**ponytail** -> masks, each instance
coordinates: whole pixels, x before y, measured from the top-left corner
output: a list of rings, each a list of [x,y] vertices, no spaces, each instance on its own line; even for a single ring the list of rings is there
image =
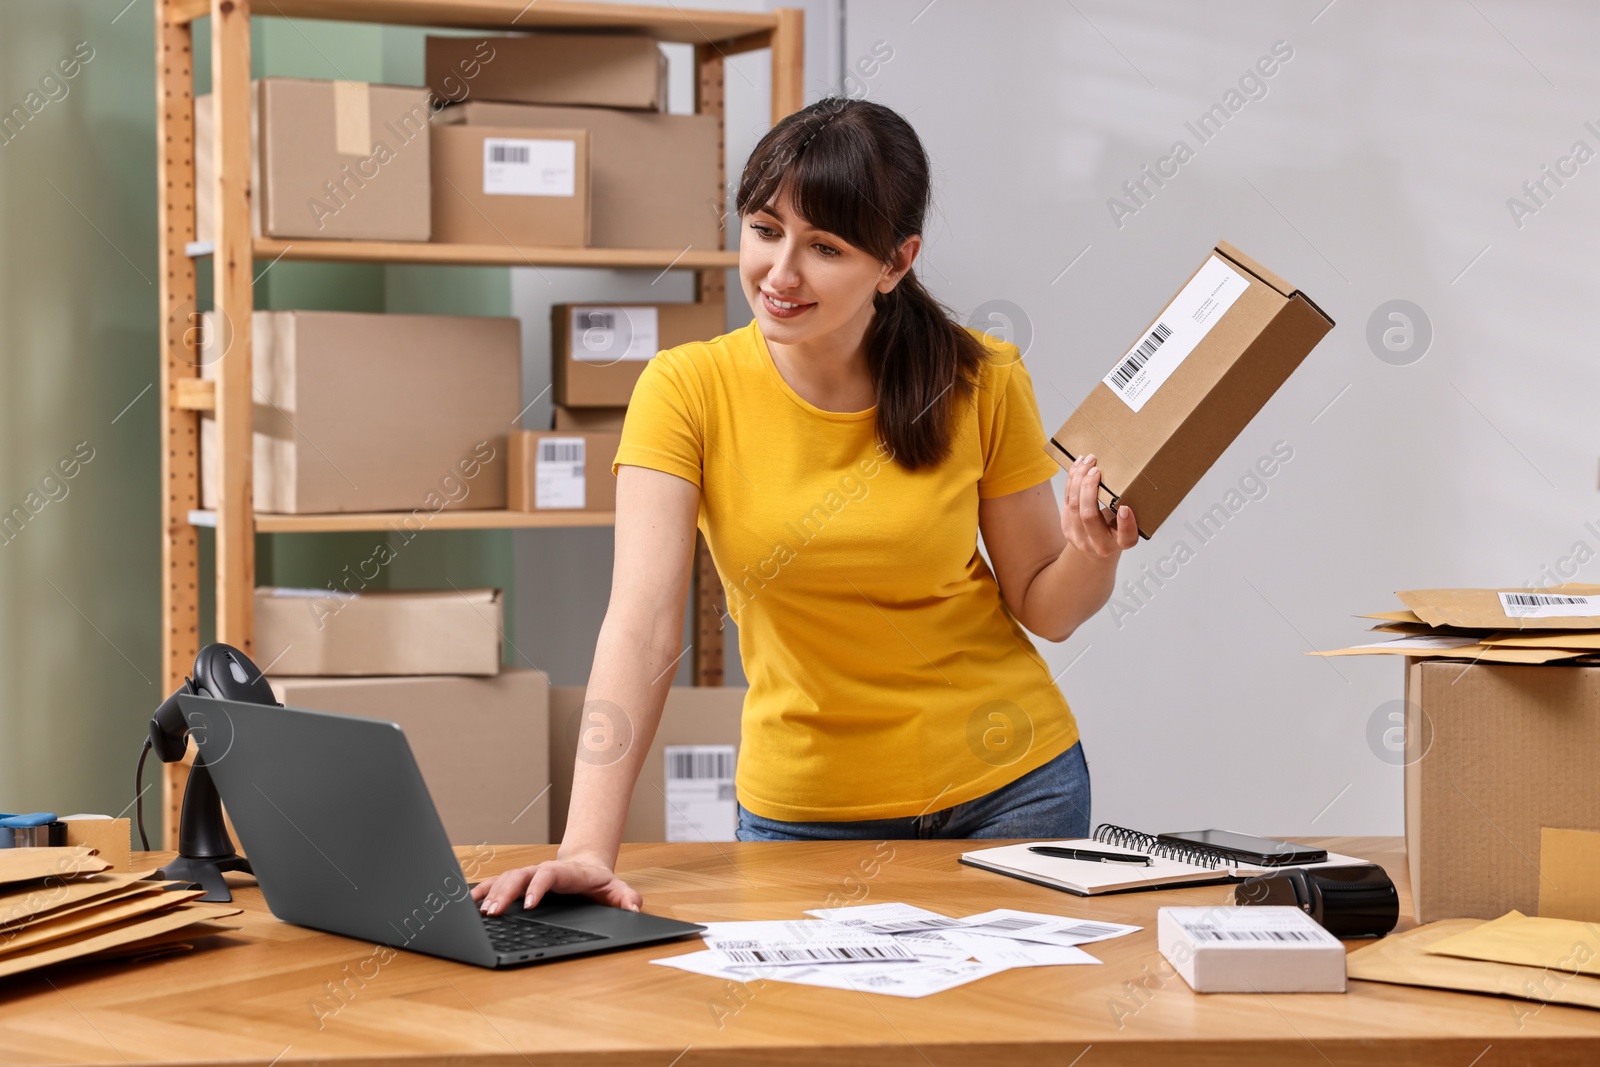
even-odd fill
[[[888,294],[880,293],[874,299],[875,319],[868,345],[868,364],[878,396],[877,429],[879,438],[889,447],[896,462],[911,471],[939,465],[951,451],[955,423],[953,416],[973,399],[987,350],[973,335],[953,321],[948,310],[929,293],[912,271],[908,271]]]

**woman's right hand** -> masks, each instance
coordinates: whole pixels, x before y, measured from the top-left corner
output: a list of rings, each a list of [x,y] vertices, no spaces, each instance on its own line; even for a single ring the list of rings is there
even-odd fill
[[[471,897],[480,903],[480,910],[487,915],[499,914],[521,895],[523,907],[531,909],[550,891],[584,895],[608,905],[639,912],[642,902],[642,895],[615,875],[612,869],[599,859],[581,858],[557,859],[511,870],[485,879],[472,888]]]

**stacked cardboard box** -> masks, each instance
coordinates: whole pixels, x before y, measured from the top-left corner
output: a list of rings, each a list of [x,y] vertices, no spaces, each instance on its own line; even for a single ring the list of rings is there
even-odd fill
[[[540,431],[512,430],[508,443],[508,509],[518,511],[572,510],[602,512],[615,511],[615,481],[610,468],[620,444],[620,431]]]
[[[290,78],[264,78],[251,83],[251,203],[253,234],[268,237],[426,241],[430,238],[430,96],[424,89]],[[213,99],[208,93],[195,99],[195,129],[197,236],[200,241],[214,241]]]
[[[579,106],[554,107],[475,100],[439,111],[434,119],[436,142],[441,131],[452,128],[499,130],[498,136],[537,136],[540,129],[581,129],[588,138],[592,207],[591,245],[603,248],[666,248],[676,252],[722,248],[722,190],[715,170],[721,130],[712,115],[683,115]]]
[[[518,414],[521,385],[520,324],[515,318],[469,317],[298,311],[257,311],[253,315],[254,497],[257,511],[299,514],[358,511],[408,511],[421,523],[441,509],[503,509],[506,499],[506,433]],[[215,422],[208,416],[202,420],[202,498],[204,507],[215,507]],[[213,379],[229,343],[226,332],[213,329],[207,314],[201,376]]]
[[[634,789],[623,834],[623,841],[734,841],[735,805],[734,781],[745,687],[671,687],[659,724]],[[584,686],[556,686],[550,688],[551,834],[560,841],[567,824],[576,761],[608,759],[607,743],[625,744],[632,735],[630,725],[609,720],[623,712],[604,701],[586,707]]]
[[[269,679],[280,702],[290,706],[380,719],[397,723],[406,734],[423,777],[453,844],[507,844],[546,843],[549,839],[549,689],[547,675],[537,670],[507,669],[491,677],[431,676],[342,678],[303,678],[274,675]]]
[[[604,303],[552,307],[552,375],[555,400],[555,430],[512,432],[508,478],[508,506],[513,510],[573,509],[610,512],[615,506],[615,480],[609,471],[620,441],[627,404],[647,361],[660,351],[690,342],[711,339],[723,331],[723,310],[720,305],[693,303],[639,305]]]
[[[1406,842],[1416,919],[1496,918],[1513,909],[1529,914],[1540,913],[1541,891],[1551,889],[1550,865],[1559,859],[1542,852],[1554,831],[1600,831],[1600,778],[1594,774],[1594,754],[1600,751],[1600,586],[1571,583],[1548,588],[1428,589],[1399,592],[1404,608],[1367,615],[1387,639],[1314,654],[1402,656],[1406,667],[1404,699],[1394,707],[1377,709],[1369,722],[1368,739],[1378,755],[1404,765]]]
[[[667,60],[656,41],[641,35],[539,33],[519,36],[429,36],[425,43],[426,76],[431,91],[454,104],[436,115],[433,137],[433,228],[435,241],[522,246],[680,247],[674,220],[688,216],[680,196],[691,187],[696,198],[710,197],[715,180],[703,181],[705,167],[715,168],[717,126],[712,116],[666,116]],[[709,248],[720,232],[713,215],[694,230]],[[684,135],[691,129],[702,138],[694,141]]]
[[[648,37],[623,34],[538,33],[520,36],[427,37],[426,79],[435,96],[452,102],[435,115],[434,240],[523,245],[563,243],[547,239],[548,230],[526,225],[516,212],[525,207],[563,208],[559,204],[524,205],[506,189],[487,189],[488,174],[480,161],[493,143],[533,145],[528,152],[548,156],[555,151],[544,142],[577,142],[588,173],[579,180],[589,217],[586,243],[603,248],[721,249],[726,195],[717,172],[722,133],[716,116],[667,114],[667,63],[658,43]],[[495,214],[493,232],[483,214]]]
[[[660,351],[691,342],[711,340],[725,331],[724,307],[720,304],[700,303],[632,304],[616,303],[559,304],[552,307],[552,375],[555,403],[571,408],[625,408],[647,361]]]

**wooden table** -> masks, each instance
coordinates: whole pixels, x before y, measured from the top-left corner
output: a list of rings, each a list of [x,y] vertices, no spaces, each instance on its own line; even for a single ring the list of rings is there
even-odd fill
[[[787,919],[826,904],[905,901],[957,916],[1003,906],[1140,924],[1143,932],[1089,947],[1104,965],[1015,969],[918,1000],[770,982],[740,985],[646,963],[652,959],[700,949],[699,939],[507,971],[491,971],[406,952],[375,966],[372,945],[283,924],[271,916],[249,877],[232,876],[245,928],[186,955],[128,965],[66,967],[0,981],[0,1064],[245,1063],[576,1064],[672,1066],[749,1063],[898,1065],[1017,1064],[1094,1067],[1117,1064],[1436,1064],[1442,1067],[1600,1063],[1600,1012],[1550,1005],[1527,1017],[1527,1001],[1354,981],[1347,994],[1195,995],[1157,953],[1154,930],[1158,905],[1225,903],[1232,888],[1215,886],[1084,899],[959,865],[965,842],[879,842],[626,845],[620,867],[653,912],[688,920]],[[1329,838],[1316,843],[1383,863],[1400,887],[1403,916],[1410,910],[1399,839]],[[552,856],[553,845],[485,848],[484,875]],[[153,867],[170,853],[135,854],[135,869]]]

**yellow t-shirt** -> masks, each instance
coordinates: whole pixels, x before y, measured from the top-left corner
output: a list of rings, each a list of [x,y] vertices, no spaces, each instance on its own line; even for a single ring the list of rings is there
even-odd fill
[[[1002,601],[996,580],[977,548],[979,501],[1036,486],[1061,469],[1049,455],[1029,376],[1015,347],[973,330],[990,351],[979,390],[957,421],[953,451],[941,466],[912,473],[893,462],[875,436],[875,410],[827,412],[802,399],[781,376],[755,322],[713,340],[682,345],[652,357],[633,391],[612,472],[627,463],[683,477],[702,489],[698,521],[724,585],[748,682],[736,779],[738,802],[759,816],[786,821],[832,821],[916,816],[972,800],[1017,779],[1070,748],[1078,739],[1076,723],[1043,658]]]

